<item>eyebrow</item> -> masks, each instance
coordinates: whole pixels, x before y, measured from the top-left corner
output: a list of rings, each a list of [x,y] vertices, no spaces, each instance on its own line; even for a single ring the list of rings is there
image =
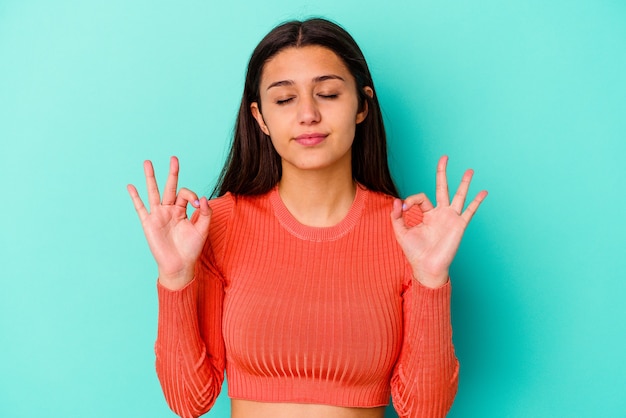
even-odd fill
[[[313,83],[319,83],[328,80],[332,80],[334,79],[346,82],[344,78],[338,75],[332,74],[327,74],[329,75],[324,75],[313,78]],[[286,86],[290,86],[296,83],[292,80],[282,80],[273,83],[268,86],[267,90],[268,90],[274,87]]]

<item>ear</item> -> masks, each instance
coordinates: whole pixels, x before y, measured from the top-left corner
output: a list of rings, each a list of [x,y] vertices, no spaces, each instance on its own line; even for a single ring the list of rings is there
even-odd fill
[[[253,116],[257,122],[260,128],[265,134],[269,136],[270,135],[269,130],[266,125],[264,121],[263,117],[261,113],[257,102],[252,102],[250,106],[250,109]]]
[[[364,100],[362,109],[356,116],[356,124],[358,124],[364,121],[368,113],[368,102]],[[363,89],[366,95],[367,95],[371,98],[373,98],[373,90],[370,86],[365,86]]]

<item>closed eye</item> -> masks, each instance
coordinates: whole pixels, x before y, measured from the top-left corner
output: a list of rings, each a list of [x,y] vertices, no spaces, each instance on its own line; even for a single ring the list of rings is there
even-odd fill
[[[334,99],[338,97],[338,94],[318,94],[319,97],[326,99]]]
[[[292,98],[288,98],[284,99],[276,100],[276,104],[281,105],[287,104],[288,103],[294,99]]]

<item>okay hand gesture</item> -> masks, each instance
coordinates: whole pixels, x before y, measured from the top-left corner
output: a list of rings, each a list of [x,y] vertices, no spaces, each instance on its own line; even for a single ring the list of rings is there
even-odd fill
[[[194,267],[208,236],[211,210],[205,197],[198,199],[197,195],[190,190],[183,188],[177,189],[179,166],[177,157],[172,157],[170,161],[170,168],[162,199],[159,191],[151,161],[144,161],[144,168],[148,192],[149,212],[145,206],[134,186],[129,184],[127,188],[140,219],[149,246],[158,266],[159,280],[162,285],[171,289],[179,289],[183,287],[193,279]],[[199,215],[193,222],[188,218],[186,212],[188,202],[199,210]]]
[[[391,217],[396,238],[403,250],[413,270],[414,277],[427,287],[437,287],[446,283],[450,266],[459,246],[466,227],[482,202],[487,195],[487,191],[480,191],[464,211],[463,209],[473,173],[473,170],[467,170],[463,176],[461,183],[451,203],[449,197],[446,170],[448,158],[444,155],[439,161],[437,168],[436,185],[436,208],[423,193],[411,196],[404,200],[404,204],[399,198],[394,201]],[[407,210],[414,205],[418,205],[423,213],[422,223],[412,227],[408,227],[402,215]]]

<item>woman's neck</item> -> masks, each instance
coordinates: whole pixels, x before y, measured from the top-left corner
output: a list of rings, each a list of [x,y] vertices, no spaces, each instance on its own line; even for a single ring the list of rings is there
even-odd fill
[[[321,227],[334,226],[343,220],[348,213],[354,201],[356,190],[356,184],[352,178],[351,171],[344,173],[312,171],[288,172],[283,172],[283,176],[278,186],[279,195],[284,204],[292,215],[301,223],[308,226]]]

